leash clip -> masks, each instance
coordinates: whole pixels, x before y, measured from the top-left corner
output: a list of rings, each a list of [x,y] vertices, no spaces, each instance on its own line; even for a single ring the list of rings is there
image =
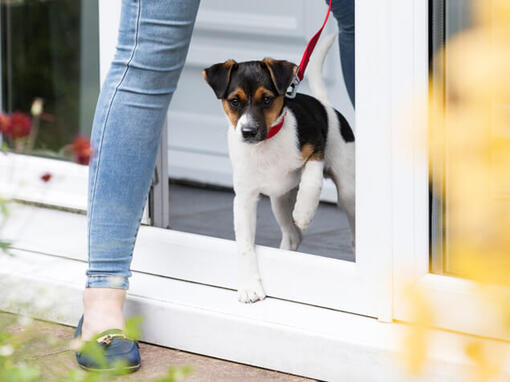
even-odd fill
[[[297,72],[293,80],[289,86],[289,88],[286,93],[286,97],[290,98],[292,99],[296,97],[297,88],[301,82],[298,77]]]

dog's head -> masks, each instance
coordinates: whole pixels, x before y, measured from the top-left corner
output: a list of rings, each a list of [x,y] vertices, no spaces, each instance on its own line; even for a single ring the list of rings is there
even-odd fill
[[[251,143],[256,143],[265,139],[271,126],[281,114],[283,107],[285,94],[298,70],[296,65],[287,61],[267,58],[261,61],[253,61],[238,63],[232,60],[216,64],[206,69],[202,73],[205,79],[214,91],[217,98],[222,100],[223,107],[234,128],[238,131],[244,141]]]

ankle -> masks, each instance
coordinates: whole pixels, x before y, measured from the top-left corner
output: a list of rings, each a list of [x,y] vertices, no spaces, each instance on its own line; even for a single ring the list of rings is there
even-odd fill
[[[83,297],[84,313],[84,319],[82,331],[82,339],[87,340],[91,338],[96,334],[109,329],[124,329],[123,307],[126,295],[126,291],[121,289],[101,288],[87,288],[84,293]]]

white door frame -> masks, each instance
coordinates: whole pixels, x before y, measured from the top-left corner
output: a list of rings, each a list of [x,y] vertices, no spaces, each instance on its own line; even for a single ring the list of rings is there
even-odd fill
[[[356,47],[357,63],[357,102],[358,112],[356,118],[357,140],[356,144],[357,196],[357,236],[356,263],[330,259],[304,254],[284,255],[281,251],[268,248],[259,248],[262,272],[268,295],[391,320],[392,283],[391,274],[391,226],[386,223],[391,215],[391,186],[386,180],[391,179],[390,136],[390,97],[384,96],[390,87],[389,80],[385,73],[391,65],[389,51],[383,47],[389,46],[389,30],[378,21],[380,12],[374,12],[374,6],[383,13],[387,12],[384,3],[372,4],[357,2],[357,19]],[[193,258],[194,268],[210,269],[207,265],[211,256],[205,256],[203,251],[215,252],[214,261],[218,273],[216,277],[195,273],[192,281],[227,287],[236,287],[229,281],[235,271],[232,243],[220,245],[218,240],[214,246],[213,239],[195,234],[192,241],[181,242],[176,238],[185,238],[187,234],[169,231],[161,231],[154,235],[161,236],[159,253],[166,253],[164,267],[156,265],[159,272],[169,277],[187,279],[192,276],[188,272],[180,273],[183,249],[186,248],[187,260]],[[120,1],[100,2],[101,48],[101,67],[102,79],[113,54],[117,31],[117,24]],[[168,246],[168,237],[176,246],[175,250]],[[382,63],[374,69],[370,63],[374,61]],[[372,56],[373,61],[362,58]],[[371,160],[377,152],[377,160]],[[167,263],[173,258],[176,263]]]
[[[455,312],[477,312],[474,285],[465,279],[429,274],[428,227],[428,167],[423,136],[410,134],[419,131],[424,122],[417,114],[408,112],[426,103],[428,67],[428,0],[388,0],[377,2],[356,1],[357,112],[356,119],[357,141],[357,262],[353,263],[259,246],[262,276],[269,296],[376,317],[388,322],[393,319],[409,320],[400,288],[408,281],[421,283],[439,311],[437,326],[446,328],[501,337],[501,333],[495,329],[481,330]],[[234,289],[235,256],[234,243],[230,241],[151,227],[141,227],[132,269],[171,278]],[[6,171],[12,168],[12,161],[26,160],[32,167],[20,165],[19,177],[35,174],[30,181],[38,183],[33,187],[19,187],[23,191],[15,197],[37,202],[44,195],[53,194],[50,204],[82,209],[85,202],[87,168],[78,165],[46,159],[10,155],[0,157],[0,186],[15,188]],[[52,227],[41,223],[32,237],[18,242],[25,249],[45,248],[45,252],[82,260],[86,260],[86,244],[79,239],[83,233],[76,226],[75,239],[67,245],[51,243]],[[113,54],[120,1],[101,1],[101,78],[106,73],[105,66]],[[44,186],[37,175],[50,164],[57,175],[62,175],[62,189],[55,182],[53,191],[41,192]],[[75,178],[65,178],[71,172]]]
[[[510,335],[504,328],[501,314],[491,300],[487,298],[476,283],[462,278],[431,273],[428,230],[429,208],[428,184],[429,180],[426,127],[426,108],[428,97],[428,40],[429,36],[427,14],[428,0],[391,0],[392,8],[398,8],[399,12],[392,12],[402,16],[414,14],[414,18],[404,17],[392,20],[392,74],[394,79],[392,83],[392,108],[393,122],[391,155],[393,159],[393,199],[399,202],[393,204],[393,236],[394,302],[393,319],[408,321],[413,319],[409,307],[409,302],[405,297],[405,289],[411,285],[418,285],[435,313],[434,326],[454,331],[501,339],[509,339]]]
[[[358,133],[357,142],[357,250],[356,263],[262,247],[258,247],[262,275],[266,290],[269,296],[381,318],[386,321],[391,321],[392,281],[392,229],[388,222],[391,217],[391,164],[390,150],[391,146],[389,79],[386,74],[391,65],[389,51],[383,47],[389,45],[389,31],[378,15],[388,15],[384,3],[370,4],[358,1],[356,5],[358,31],[356,35],[357,75],[357,100],[358,110],[356,124]],[[135,251],[133,269],[172,278],[235,289],[235,251],[233,242],[204,236],[142,226]],[[119,17],[120,1],[100,1],[101,55],[101,79],[105,77],[106,69],[113,56]],[[60,243],[56,252],[62,256],[86,260],[86,242],[79,246],[79,234],[75,241],[70,242],[68,247]],[[52,232],[46,232],[47,236],[34,233],[33,237],[44,238],[45,243],[30,242],[30,247],[44,246],[51,252],[52,243],[47,244]],[[81,182],[67,182],[71,185],[79,184],[83,187],[81,201],[85,201],[86,183],[83,177]],[[53,228],[43,224],[39,229],[40,233]],[[375,69],[369,62],[380,62]],[[82,175],[86,176],[86,168],[80,168]],[[26,157],[39,164],[40,159]],[[10,164],[3,161],[4,168]],[[372,60],[362,59],[369,56]]]

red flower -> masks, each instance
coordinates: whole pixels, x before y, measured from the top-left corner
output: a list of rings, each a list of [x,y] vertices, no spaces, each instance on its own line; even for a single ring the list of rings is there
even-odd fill
[[[41,178],[42,181],[47,182],[51,179],[52,175],[51,173],[46,173],[42,175]]]
[[[17,113],[12,114],[10,118],[10,122],[5,133],[13,139],[23,138],[29,135],[31,130],[31,119],[24,114],[20,112],[15,112]]]
[[[10,119],[8,115],[3,113],[1,114],[0,115],[0,134],[2,133],[6,133],[10,123]]]
[[[88,165],[93,152],[91,148],[89,139],[79,136],[74,139],[72,146],[71,147],[71,151],[75,156],[75,161],[80,164]]]

